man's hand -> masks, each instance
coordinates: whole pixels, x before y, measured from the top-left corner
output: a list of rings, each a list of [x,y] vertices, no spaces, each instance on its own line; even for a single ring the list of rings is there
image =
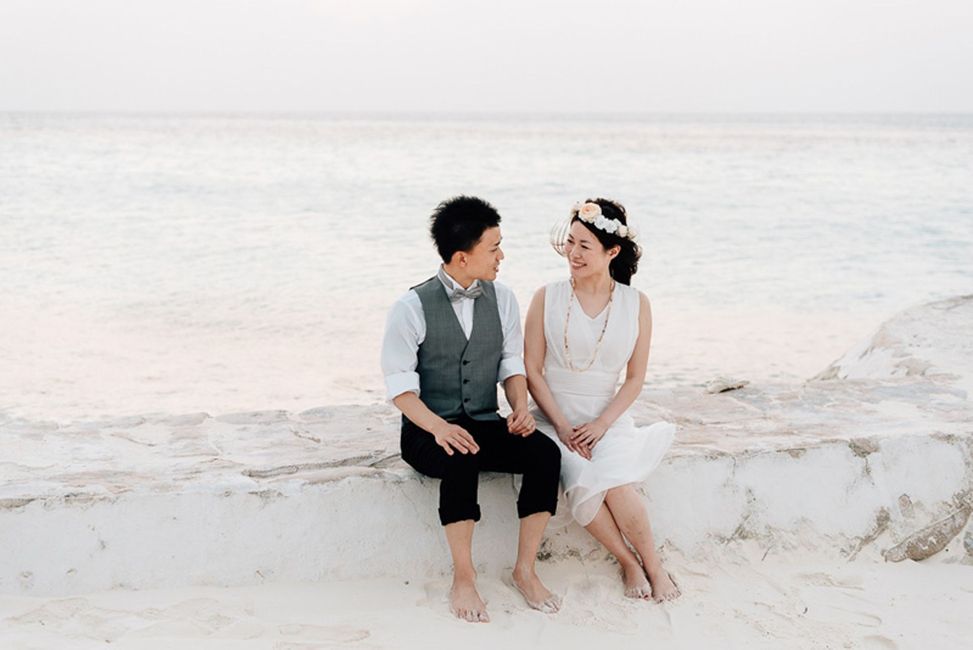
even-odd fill
[[[533,433],[536,428],[535,421],[533,417],[525,407],[520,409],[515,409],[507,418],[507,427],[509,432],[514,435],[527,436]]]
[[[436,441],[446,452],[450,456],[454,455],[454,449],[465,455],[469,453],[475,454],[479,451],[479,447],[471,434],[458,425],[447,423],[431,432]]]

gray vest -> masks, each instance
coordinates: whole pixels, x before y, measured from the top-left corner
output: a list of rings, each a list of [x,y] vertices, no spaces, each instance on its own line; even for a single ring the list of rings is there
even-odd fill
[[[484,293],[475,301],[472,331],[468,341],[454,311],[445,288],[436,276],[413,288],[421,300],[426,326],[426,335],[418,350],[418,372],[420,385],[420,398],[429,409],[444,419],[454,419],[464,414],[476,420],[498,420],[497,381],[503,346],[503,331],[499,314],[495,288],[491,282],[479,281]]]

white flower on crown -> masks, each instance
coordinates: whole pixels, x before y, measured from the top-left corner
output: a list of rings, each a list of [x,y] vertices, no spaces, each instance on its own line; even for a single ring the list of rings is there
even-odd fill
[[[575,213],[580,220],[593,225],[598,228],[608,233],[631,239],[635,239],[635,231],[617,219],[609,219],[603,215],[601,208],[597,203],[589,202],[583,204],[579,202],[574,205],[572,209],[572,217]]]
[[[614,219],[609,220],[603,215],[599,215],[594,222],[595,226],[602,230],[610,233],[614,233],[620,225],[618,221]]]

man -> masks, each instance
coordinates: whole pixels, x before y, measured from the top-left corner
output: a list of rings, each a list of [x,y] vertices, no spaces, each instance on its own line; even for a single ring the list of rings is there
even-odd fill
[[[486,622],[490,619],[475,586],[476,575],[471,554],[473,527],[480,517],[477,493],[479,471],[492,471],[524,474],[517,506],[521,523],[517,558],[512,579],[531,607],[547,612],[557,612],[561,600],[542,584],[535,571],[535,559],[547,522],[556,511],[561,452],[549,437],[534,433],[534,419],[529,413],[519,309],[511,290],[493,282],[504,257],[501,247],[500,216],[490,204],[478,198],[459,196],[439,204],[431,218],[431,233],[443,263],[435,276],[410,290],[395,303],[389,315],[382,350],[382,366],[389,398],[402,413],[401,457],[421,474],[441,479],[439,514],[452,555],[454,574],[449,600],[454,615],[471,622]],[[497,382],[502,383],[512,412],[505,420],[498,415]]]

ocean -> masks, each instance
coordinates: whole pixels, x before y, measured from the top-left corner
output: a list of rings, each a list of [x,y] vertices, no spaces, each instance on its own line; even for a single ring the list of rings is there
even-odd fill
[[[656,386],[696,385],[720,375],[757,382],[800,382],[813,376],[897,311],[922,302],[973,291],[973,115],[660,115],[642,116],[484,115],[148,115],[0,113],[0,414],[39,420],[71,421],[145,413],[227,412],[378,403],[385,399],[377,357],[387,309],[403,291],[434,274],[438,261],[427,233],[427,217],[438,202],[459,193],[482,196],[501,211],[505,258],[498,278],[514,290],[524,311],[535,288],[566,276],[566,264],[549,246],[550,229],[581,199],[605,195],[625,204],[645,251],[633,283],[653,301],[654,331],[647,383]]]

